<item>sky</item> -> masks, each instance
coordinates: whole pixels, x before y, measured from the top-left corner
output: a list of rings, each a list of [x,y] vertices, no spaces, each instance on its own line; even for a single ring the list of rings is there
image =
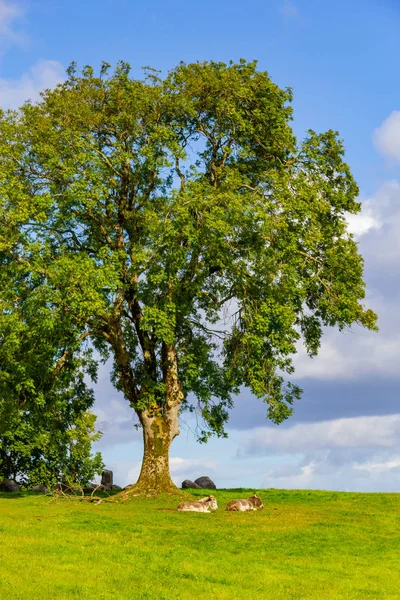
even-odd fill
[[[150,3],[121,0],[27,0],[23,2],[0,0],[0,107],[15,107],[28,99],[37,100],[40,91],[61,82],[69,62],[98,67],[103,60],[113,64],[121,59],[131,63],[134,76],[140,74],[140,67],[150,65],[165,73],[181,61],[258,59],[260,69],[268,71],[273,81],[282,87],[290,86],[294,93],[294,132],[301,139],[309,128],[319,131],[335,129],[344,140],[347,160],[358,183],[363,211],[348,221],[364,257],[368,306],[379,314],[379,333],[369,332],[356,327],[344,334],[327,328],[318,358],[309,359],[300,345],[295,361],[296,371],[293,380],[304,389],[291,418],[277,427],[266,420],[267,407],[244,389],[236,399],[229,422],[228,439],[213,439],[207,444],[197,444],[193,424],[183,416],[180,435],[171,447],[171,474],[176,484],[208,474],[218,487],[301,488],[364,491],[400,491],[400,161],[400,80],[398,75],[400,0],[336,0],[330,3],[319,0],[204,0],[200,3],[187,0],[154,0]],[[142,455],[141,431],[135,431],[132,410],[110,384],[107,364],[100,371],[94,408],[103,437],[96,447],[102,451],[106,466],[114,471],[114,482],[122,486],[134,482],[139,472]]]

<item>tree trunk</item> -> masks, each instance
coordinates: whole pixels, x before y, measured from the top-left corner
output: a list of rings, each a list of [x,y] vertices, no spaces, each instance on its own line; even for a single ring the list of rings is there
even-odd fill
[[[169,452],[172,441],[179,433],[178,411],[183,397],[178,376],[177,355],[173,345],[162,343],[162,361],[163,379],[166,388],[165,399],[162,405],[158,405],[150,399],[147,410],[136,410],[143,430],[144,455],[140,475],[136,484],[130,487],[127,493],[131,495],[145,493],[179,493],[180,491],[171,480],[169,468]]]
[[[147,410],[139,413],[139,418],[142,425],[144,448],[144,453],[141,471],[137,484],[128,490],[130,493],[143,492],[155,493],[176,492],[179,490],[172,481],[170,476],[169,465],[169,452],[172,441],[179,434],[178,417],[178,406],[173,406],[165,410],[164,414],[153,416]]]

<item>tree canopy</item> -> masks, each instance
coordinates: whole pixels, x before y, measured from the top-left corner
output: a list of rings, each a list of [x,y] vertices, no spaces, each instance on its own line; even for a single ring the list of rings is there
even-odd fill
[[[285,380],[293,371],[292,358],[301,339],[311,357],[317,354],[325,325],[344,328],[354,323],[376,329],[376,315],[364,306],[363,262],[353,237],[347,230],[346,213],[359,213],[358,188],[344,159],[344,145],[334,130],[319,134],[310,130],[302,142],[297,141],[290,126],[292,91],[275,86],[266,72],[257,69],[257,63],[242,60],[237,64],[209,63],[180,64],[164,77],[147,68],[142,79],[131,78],[129,65],[120,62],[112,74],[105,62],[97,75],[90,66],[80,72],[71,64],[66,82],[44,92],[40,101],[0,115],[0,216],[8,265],[17,282],[19,269],[27,269],[32,287],[28,300],[34,310],[37,304],[49,315],[56,314],[72,349],[88,338],[103,358],[113,356],[112,380],[136,412],[143,429],[145,452],[139,486],[161,490],[171,486],[168,467],[168,448],[178,432],[178,414],[185,409],[199,412],[205,424],[198,437],[205,441],[211,432],[222,436],[234,394],[244,385],[267,404],[267,416],[278,424],[291,414],[293,400],[300,396],[300,388]],[[13,307],[22,301],[16,295]]]

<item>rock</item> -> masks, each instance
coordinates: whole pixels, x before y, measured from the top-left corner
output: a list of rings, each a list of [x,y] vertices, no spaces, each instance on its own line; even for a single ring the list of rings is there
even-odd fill
[[[33,487],[32,487],[31,491],[39,493],[47,494],[49,492],[47,488],[44,485],[40,484],[39,484]]]
[[[76,490],[64,483],[59,483],[54,487],[55,491],[60,491],[65,492],[68,494],[75,494],[76,492]]]
[[[133,487],[135,484],[129,484],[122,489],[127,490]]]
[[[89,485],[83,488],[83,492],[86,493],[91,493],[95,490],[96,492],[105,491],[106,491],[107,488],[104,485],[100,484],[89,484]]]
[[[102,475],[101,484],[107,489],[112,489],[113,483],[113,472],[110,470],[103,470]]]
[[[216,489],[216,485],[214,483],[210,478],[206,476],[202,476],[195,480],[195,482],[198,486],[198,487],[206,489]]]
[[[182,489],[195,488],[201,488],[201,486],[194,482],[190,480],[186,480],[182,482],[181,487]]]
[[[14,480],[6,479],[0,482],[0,491],[5,492],[20,492],[20,487]]]
[[[112,486],[112,490],[122,490],[122,487],[118,485],[114,484]]]

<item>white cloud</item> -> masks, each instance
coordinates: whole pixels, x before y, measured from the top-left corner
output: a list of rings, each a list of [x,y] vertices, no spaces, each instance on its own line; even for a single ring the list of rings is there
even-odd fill
[[[301,423],[288,428],[264,427],[253,430],[251,438],[244,441],[243,445],[239,450],[239,456],[260,455],[281,452],[299,453],[312,452],[337,448],[358,448],[363,447],[384,449],[398,447],[400,440],[400,414],[386,416],[368,417],[359,417],[326,421],[315,423]]]
[[[361,238],[367,234],[374,233],[378,230],[384,229],[382,233],[382,239],[387,239],[389,232],[389,238],[391,233],[389,229],[397,231],[397,227],[393,227],[394,221],[400,213],[400,183],[396,180],[389,180],[382,184],[373,196],[366,198],[361,198],[362,209],[360,213],[354,215],[348,213],[346,216],[349,231],[354,234],[356,238]],[[363,251],[367,251],[373,244],[363,239],[364,246]],[[397,246],[391,250],[397,251]],[[369,239],[372,241],[372,235]]]
[[[378,314],[379,331],[375,332],[364,329],[358,326],[343,332],[330,328],[325,329],[318,355],[314,358],[309,358],[303,345],[299,341],[298,348],[298,354],[294,356],[295,374],[296,379],[311,378],[333,380],[357,379],[377,375],[398,379],[400,375],[398,366],[400,355],[400,315],[398,309],[398,300],[396,296],[390,300],[381,295],[371,293],[364,303]]]
[[[260,457],[264,457],[265,464],[263,470],[263,487],[331,489],[361,491],[397,491],[400,487],[400,455],[397,449],[400,441],[400,414],[387,416],[341,419],[317,423],[299,424],[289,428],[266,427],[257,429],[250,439],[243,437],[237,453],[238,459],[253,457],[260,469]]]
[[[330,490],[359,492],[398,491],[400,482],[400,476],[394,477],[390,472],[376,476],[372,475],[366,471],[356,469],[349,459],[348,463],[339,467],[330,465],[323,460],[319,459],[303,463],[299,463],[295,469],[290,465],[287,474],[283,464],[280,473],[276,473],[274,469],[264,471],[262,487],[268,487],[290,489],[309,489]]]
[[[199,459],[176,457],[170,457],[170,470],[172,478],[174,479],[179,476],[180,479],[187,479],[194,480],[206,473],[208,476],[215,471],[216,461],[208,459]]]
[[[381,154],[387,158],[400,163],[400,111],[393,111],[383,122],[379,128],[375,129],[373,136],[374,145]]]
[[[347,461],[338,465],[332,464],[331,460],[335,453],[331,452],[324,456],[306,457],[303,461],[299,461],[296,467],[290,464],[286,465],[280,465],[278,469],[270,469],[264,470],[262,487],[271,487],[291,489],[314,489],[365,492],[398,492],[400,488],[400,456],[393,453],[391,458],[378,462],[365,459],[358,462],[352,461],[350,454]],[[379,452],[376,457],[379,459]]]
[[[362,252],[365,257],[367,266],[373,269],[379,270],[383,269],[388,272],[397,265],[400,259],[400,238],[399,234],[400,224],[400,183],[396,180],[391,180],[386,182],[379,188],[374,196],[368,199],[367,207],[371,212],[379,223],[379,227],[372,228],[362,240],[361,248]]]
[[[398,457],[382,462],[366,462],[354,465],[354,469],[364,471],[371,473],[382,473],[396,469],[400,468],[400,457]]]
[[[362,211],[357,214],[348,214],[346,217],[348,224],[348,231],[354,234],[356,238],[359,238],[373,229],[379,229],[382,224],[378,215],[375,210],[374,206],[372,206],[370,201],[364,201],[362,207]]]
[[[301,350],[294,361],[296,366],[296,378],[302,379],[307,378],[343,380],[348,379],[357,379],[363,376],[379,375],[399,378],[398,364],[400,353],[400,339],[384,339],[383,334],[357,331],[354,338],[350,338],[351,334],[334,334],[323,341],[321,350],[317,358],[311,359]],[[344,337],[339,340],[339,335]]]
[[[29,71],[17,79],[0,79],[0,107],[4,109],[15,108],[22,105],[25,101],[30,100],[34,101],[38,99],[41,91],[54,87],[65,79],[64,67],[59,62],[51,60],[41,60],[34,65]]]
[[[0,47],[4,48],[7,45],[11,43],[20,43],[26,40],[24,35],[16,30],[15,26],[16,22],[22,19],[25,13],[24,9],[21,3],[9,2],[6,0],[0,0]]]

